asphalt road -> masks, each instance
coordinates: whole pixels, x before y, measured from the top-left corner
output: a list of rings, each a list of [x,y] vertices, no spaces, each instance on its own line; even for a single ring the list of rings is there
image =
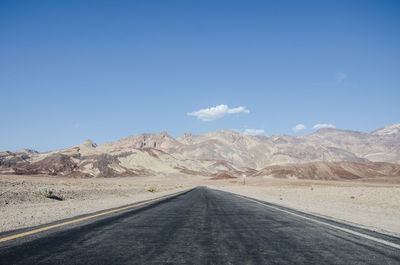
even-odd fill
[[[197,188],[184,194],[145,206],[103,216],[0,243],[0,264],[241,264],[400,264],[400,249],[389,245],[338,229],[332,226],[339,226],[349,230],[353,227],[318,218],[315,222],[312,217],[280,207],[274,209],[262,203],[248,200],[232,194],[206,188]],[[398,245],[400,240],[394,237],[389,237],[366,230],[354,228],[357,233]]]

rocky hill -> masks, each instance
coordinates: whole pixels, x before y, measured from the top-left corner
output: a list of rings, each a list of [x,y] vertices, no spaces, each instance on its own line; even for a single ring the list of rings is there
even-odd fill
[[[224,160],[240,167],[248,167],[256,169],[260,169],[270,165],[275,165],[291,163],[302,163],[322,161],[331,162],[349,161],[354,162],[379,162],[400,163],[400,125],[396,124],[368,133],[335,129],[321,129],[312,134],[299,136],[275,135],[270,137],[264,136],[253,136],[241,134],[234,131],[224,130],[197,135],[186,133],[176,139],[164,132],[160,134],[144,134],[137,136],[130,136],[114,143],[106,143],[98,148],[104,150],[113,150],[123,148],[135,148],[152,147],[163,151],[182,159],[187,158],[197,160]]]
[[[396,164],[400,164],[400,124],[395,124],[367,133],[335,129],[321,129],[312,134],[297,136],[280,135],[268,136],[250,136],[227,130],[223,130],[197,135],[186,133],[176,139],[165,132],[157,134],[141,134],[137,136],[129,136],[115,142],[106,143],[98,146],[91,140],[87,140],[81,144],[64,149],[45,153],[40,153],[33,150],[24,150],[16,152],[4,151],[0,152],[0,169],[3,173],[26,174],[45,174],[78,177],[104,177],[173,174],[187,174],[213,176],[224,173],[234,176],[244,174],[258,176],[313,178],[357,178],[375,176],[391,176],[400,175]],[[391,172],[388,168],[394,168]]]
[[[400,176],[400,165],[396,164],[381,162],[365,162],[361,163],[353,162],[313,162],[311,163],[283,165],[277,165],[269,166],[255,173],[254,176],[259,176],[279,178],[288,178],[311,179],[339,180],[340,179],[367,179],[383,177],[396,177]]]

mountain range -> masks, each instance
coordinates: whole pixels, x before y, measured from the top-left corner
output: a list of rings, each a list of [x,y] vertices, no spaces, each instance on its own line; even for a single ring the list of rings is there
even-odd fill
[[[394,124],[368,133],[330,128],[320,129],[312,134],[296,136],[283,135],[265,136],[251,136],[228,130],[221,130],[198,135],[186,133],[176,139],[165,132],[154,134],[141,134],[137,136],[129,136],[114,142],[105,143],[99,146],[91,140],[87,140],[81,144],[64,149],[43,153],[27,149],[15,152],[7,151],[0,151],[0,173],[5,174],[35,174],[58,175],[74,177],[101,177],[140,176],[166,174],[185,174],[215,177],[220,176],[240,176],[244,174],[251,176],[333,179],[350,179],[400,176],[400,124]]]

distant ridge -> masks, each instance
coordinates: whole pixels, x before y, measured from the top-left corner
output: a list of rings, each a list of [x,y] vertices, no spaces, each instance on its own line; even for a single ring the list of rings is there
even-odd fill
[[[187,132],[175,139],[166,132],[152,134],[144,133],[137,136],[128,136],[117,141],[98,145],[90,140],[65,149],[44,153],[40,153],[33,150],[23,150],[16,152],[4,151],[0,152],[0,172],[11,174],[44,174],[83,177],[104,177],[167,174],[184,174],[214,176],[235,176],[243,174],[258,176],[267,175],[277,177],[322,178],[330,179],[369,176],[394,176],[400,174],[395,164],[400,164],[400,124],[393,124],[369,133],[329,128],[320,130],[308,135],[292,136],[286,135],[260,136],[251,136],[228,130],[221,130],[197,135]]]

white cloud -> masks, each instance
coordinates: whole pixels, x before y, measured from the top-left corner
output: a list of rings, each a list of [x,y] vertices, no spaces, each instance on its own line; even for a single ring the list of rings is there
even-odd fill
[[[264,134],[264,130],[262,129],[245,129],[244,134],[249,135],[255,136],[256,135],[260,135]]]
[[[226,115],[229,114],[246,113],[246,114],[250,112],[249,110],[242,106],[234,108],[230,108],[226,105],[222,104],[214,107],[203,109],[202,109],[192,112],[186,114],[190,116],[194,116],[198,119],[204,121],[213,121],[222,118]]]
[[[294,128],[291,129],[295,132],[298,132],[306,129],[307,127],[305,125],[301,124],[297,124]]]
[[[337,74],[336,72],[336,79],[338,83],[342,83],[343,82],[347,79],[348,75],[346,73],[342,72],[338,72]]]
[[[336,126],[332,124],[316,124],[313,126],[313,129],[330,128],[336,128]]]

